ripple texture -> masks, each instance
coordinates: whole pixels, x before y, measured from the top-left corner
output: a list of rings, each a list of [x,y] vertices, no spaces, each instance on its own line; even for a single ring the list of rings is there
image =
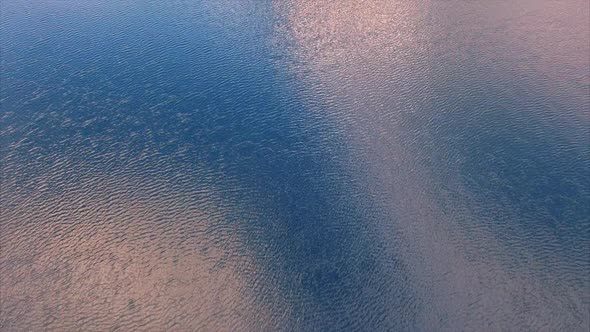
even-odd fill
[[[6,0],[0,4],[0,331],[586,331],[590,330],[590,13],[587,1],[343,1],[304,0],[278,1],[143,2],[95,1],[70,2]]]

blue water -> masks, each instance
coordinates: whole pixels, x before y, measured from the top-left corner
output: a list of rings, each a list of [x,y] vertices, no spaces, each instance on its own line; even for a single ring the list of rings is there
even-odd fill
[[[2,1],[0,5],[0,331],[70,330],[335,331],[587,331],[590,326],[590,6],[588,1],[358,1],[203,1],[141,2],[113,1]]]

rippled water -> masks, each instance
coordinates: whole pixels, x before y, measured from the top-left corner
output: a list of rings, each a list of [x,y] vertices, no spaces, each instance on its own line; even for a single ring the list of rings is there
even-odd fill
[[[590,322],[590,7],[588,0],[394,1],[197,1],[145,2],[117,1],[3,1],[0,5],[0,171],[0,331],[56,330],[177,330],[282,330],[513,331],[534,330],[588,331]]]

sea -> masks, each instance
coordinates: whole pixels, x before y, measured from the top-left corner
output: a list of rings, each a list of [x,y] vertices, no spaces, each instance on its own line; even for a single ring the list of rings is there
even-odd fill
[[[338,0],[226,0],[120,1],[0,0],[0,331],[590,331],[590,2],[586,0]]]

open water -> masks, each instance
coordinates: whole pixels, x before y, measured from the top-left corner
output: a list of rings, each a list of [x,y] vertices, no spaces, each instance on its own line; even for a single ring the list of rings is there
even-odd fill
[[[248,1],[31,1],[1,0],[0,11],[0,331],[190,331],[542,331],[589,331],[590,317],[590,5],[589,0],[422,0],[326,1],[322,0]]]

